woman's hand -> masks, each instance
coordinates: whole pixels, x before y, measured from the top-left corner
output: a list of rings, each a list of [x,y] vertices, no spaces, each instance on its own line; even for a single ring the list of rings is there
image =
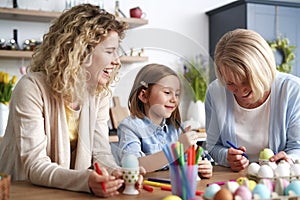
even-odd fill
[[[103,174],[104,175],[100,175],[98,174],[94,171],[89,175],[88,184],[91,190],[96,196],[103,197],[108,197],[112,196],[117,195],[119,194],[118,190],[122,185],[125,182],[121,179],[119,179],[114,176],[110,176],[105,168],[102,168],[101,170]],[[106,191],[104,191],[102,187],[102,183],[106,184],[105,185]]]
[[[210,161],[209,161],[205,159],[206,160],[200,160],[198,163],[198,173],[200,178],[205,178],[207,179],[212,177],[213,171],[213,167]]]
[[[233,171],[240,171],[246,168],[249,164],[249,160],[245,157],[242,155],[245,151],[246,153],[246,148],[242,146],[243,147],[239,147],[239,149],[230,148],[228,149],[227,160],[230,166]]]
[[[293,160],[283,151],[280,151],[280,152],[276,154],[269,159],[271,162],[275,162],[277,163],[281,161],[279,160],[284,160],[290,164],[294,164]]]
[[[139,168],[140,170],[140,174],[138,180],[135,185],[137,190],[143,189],[142,188],[143,181],[143,177],[146,173],[146,170],[144,168],[140,166]],[[122,169],[120,168],[121,169],[117,169],[112,172],[112,175],[116,177],[117,178],[122,179],[123,177]],[[122,189],[124,189],[123,187]]]

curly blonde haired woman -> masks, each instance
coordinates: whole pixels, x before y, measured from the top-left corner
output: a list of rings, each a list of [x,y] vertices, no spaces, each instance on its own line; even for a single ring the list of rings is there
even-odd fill
[[[117,49],[127,27],[126,23],[117,21],[113,15],[90,4],[83,4],[66,11],[58,18],[51,25],[48,33],[44,35],[43,42],[33,55],[31,64],[26,75],[21,78],[14,89],[10,106],[9,120],[3,140],[0,147],[0,171],[10,174],[13,180],[28,180],[34,184],[76,191],[91,192],[98,196],[108,197],[118,194],[118,190],[123,183],[120,177],[120,169],[112,156],[108,138],[109,101],[110,97],[108,85],[113,81],[120,66]],[[102,167],[103,176],[97,174],[92,168],[96,162]],[[101,187],[105,183],[106,190]]]

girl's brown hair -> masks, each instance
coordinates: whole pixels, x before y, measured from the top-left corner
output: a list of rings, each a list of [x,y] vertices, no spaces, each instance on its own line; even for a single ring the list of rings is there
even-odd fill
[[[137,117],[142,119],[146,116],[144,108],[144,103],[140,100],[138,96],[142,89],[148,90],[150,94],[152,85],[156,84],[161,79],[167,76],[172,75],[176,76],[180,81],[180,79],[176,72],[174,71],[170,68],[164,65],[153,63],[155,64],[149,64],[145,66],[140,70],[136,76],[134,83],[129,96],[128,105],[130,112],[133,117]],[[172,124],[177,128],[179,128],[179,126],[176,122],[176,120],[180,122],[181,118],[178,106],[177,106],[173,113],[171,115],[166,121],[167,124]]]

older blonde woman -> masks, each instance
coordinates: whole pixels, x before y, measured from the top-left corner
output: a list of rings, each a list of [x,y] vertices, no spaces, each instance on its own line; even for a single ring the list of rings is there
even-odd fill
[[[92,192],[96,195],[105,197],[116,195],[123,182],[120,178],[121,172],[112,155],[108,139],[108,131],[107,122],[109,118],[109,91],[108,87],[120,66],[120,62],[117,53],[118,46],[127,28],[127,24],[117,21],[113,15],[90,4],[83,4],[69,9],[53,22],[40,47],[35,52],[28,72],[17,84],[14,90],[10,104],[9,120],[4,138],[0,147],[0,171],[10,174],[13,180],[28,180],[34,184],[76,191]],[[96,162],[102,167],[103,176],[96,173],[92,168]]]
[[[269,148],[278,153],[269,160],[275,162],[282,159],[291,162],[300,157],[300,79],[292,75],[283,73],[276,71],[276,66],[274,55],[266,41],[257,33],[250,30],[238,29],[227,33],[221,38],[216,47],[215,54],[215,71],[218,79],[213,82],[209,85],[205,103],[206,115],[207,147],[209,152],[215,161],[221,165],[228,166],[234,171],[238,171],[246,168],[250,162],[257,162],[259,158],[259,152],[265,148]],[[226,141],[233,143],[237,149],[231,147]],[[245,152],[248,156],[248,158],[244,156]]]

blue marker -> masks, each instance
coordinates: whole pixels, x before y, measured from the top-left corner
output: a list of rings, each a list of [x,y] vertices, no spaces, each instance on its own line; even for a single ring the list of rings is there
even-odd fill
[[[238,147],[237,147],[229,141],[228,140],[226,141],[227,143],[228,144],[233,148],[238,150]],[[241,154],[248,159],[249,159],[248,155],[245,153]]]

